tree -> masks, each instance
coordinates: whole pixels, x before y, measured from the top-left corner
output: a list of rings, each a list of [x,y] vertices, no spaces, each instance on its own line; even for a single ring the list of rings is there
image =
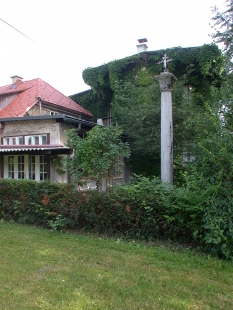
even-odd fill
[[[229,130],[233,131],[233,72],[232,68],[233,50],[233,0],[226,0],[226,11],[221,12],[215,7],[213,10],[214,16],[212,19],[213,23],[212,27],[215,31],[212,35],[214,42],[223,44],[223,48],[225,69],[226,74],[224,83],[221,88],[221,98],[220,103],[219,112],[224,120],[224,124]]]
[[[225,1],[226,5],[226,9],[224,12],[220,12],[218,8],[213,8],[213,14],[216,14],[215,15],[212,19],[213,23],[212,27],[215,31],[212,35],[212,37],[215,43],[221,43],[225,46],[223,46],[223,51],[228,60],[232,58],[233,54],[233,0],[227,0]]]
[[[82,138],[77,135],[77,131],[73,129],[66,132],[67,136],[67,143],[68,147],[74,150],[73,156],[68,156],[65,162],[66,170],[75,178],[76,182],[85,177],[87,177],[95,181],[98,189],[102,179],[106,179],[108,183],[112,182],[113,176],[119,174],[123,165],[122,161],[122,157],[129,157],[130,154],[128,144],[121,141],[122,131],[119,127],[109,126],[107,127],[95,126],[92,130],[88,132],[86,138]]]

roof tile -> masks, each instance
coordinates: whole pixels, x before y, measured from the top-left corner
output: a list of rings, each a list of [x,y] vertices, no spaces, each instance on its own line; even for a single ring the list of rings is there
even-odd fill
[[[17,97],[13,99],[10,103],[1,109],[0,110],[0,118],[17,117],[23,116],[26,112],[38,102],[38,98],[42,103],[50,104],[54,107],[57,106],[57,108],[62,108],[71,112],[81,114],[88,117],[94,116],[87,110],[75,102],[58,91],[47,83],[42,80],[38,78],[33,80],[25,81],[20,84],[15,88],[12,88],[12,85],[8,85],[0,87],[0,103],[2,96],[11,95],[15,94]]]

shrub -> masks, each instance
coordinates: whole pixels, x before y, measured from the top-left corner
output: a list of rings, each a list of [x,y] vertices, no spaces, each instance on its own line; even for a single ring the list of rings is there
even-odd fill
[[[25,223],[39,225],[56,230],[71,229],[80,229],[103,234],[148,240],[154,240],[159,237],[184,242],[195,242],[203,249],[219,257],[233,259],[233,200],[232,193],[225,193],[220,186],[212,185],[190,175],[186,181],[186,186],[180,187],[167,187],[156,178],[150,179],[143,177],[135,177],[133,184],[113,187],[112,191],[107,193],[95,191],[82,192],[76,191],[72,185],[43,182],[37,182],[26,180],[12,180],[0,179],[0,218]]]

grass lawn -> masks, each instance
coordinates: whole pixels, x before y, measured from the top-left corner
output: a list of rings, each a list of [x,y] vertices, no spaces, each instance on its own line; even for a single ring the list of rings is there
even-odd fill
[[[12,223],[0,222],[0,309],[18,309],[122,309],[164,309],[168,310],[195,309],[233,309],[233,264],[195,253],[188,249],[178,250],[161,246],[147,246],[143,243],[127,242],[117,239],[109,239],[92,236],[62,233]]]

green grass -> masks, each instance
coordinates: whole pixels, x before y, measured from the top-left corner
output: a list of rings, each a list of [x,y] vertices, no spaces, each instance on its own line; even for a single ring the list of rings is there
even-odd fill
[[[24,309],[128,309],[164,309],[168,310],[195,309],[233,309],[233,264],[195,253],[187,249],[179,250],[156,245],[148,246],[142,243],[132,242],[127,242],[117,239],[110,239],[93,236],[62,233],[0,221],[0,309]]]

